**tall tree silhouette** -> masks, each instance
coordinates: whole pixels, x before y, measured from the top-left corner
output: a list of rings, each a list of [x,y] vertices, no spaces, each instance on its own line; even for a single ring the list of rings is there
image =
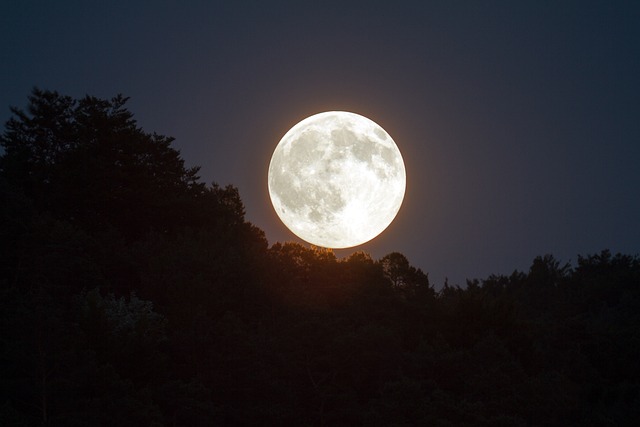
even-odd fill
[[[13,115],[6,124],[6,130],[0,139],[6,153],[0,158],[0,173],[13,185],[19,188],[35,202],[37,208],[62,220],[93,229],[114,227],[127,238],[135,237],[150,230],[167,230],[180,216],[186,199],[205,192],[205,185],[198,182],[198,168],[186,168],[179,152],[171,147],[172,138],[143,132],[125,106],[128,98],[119,95],[108,101],[90,96],[77,100],[53,91],[33,89],[26,111],[12,107]]]

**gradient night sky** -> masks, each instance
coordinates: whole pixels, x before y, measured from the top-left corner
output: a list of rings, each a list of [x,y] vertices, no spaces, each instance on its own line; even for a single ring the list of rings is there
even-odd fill
[[[0,7],[0,121],[9,119],[9,105],[24,107],[33,85],[77,97],[87,94],[109,98],[119,92],[131,97],[128,106],[146,131],[173,136],[188,166],[200,165],[203,181],[237,185],[246,207],[247,219],[265,231],[270,243],[297,239],[278,220],[268,198],[266,176],[271,153],[284,133],[302,118],[325,110],[346,110],[365,115],[383,126],[394,138],[405,159],[408,177],[406,199],[394,223],[376,240],[354,249],[337,251],[338,257],[363,249],[377,258],[395,250],[406,255],[414,266],[424,269],[438,289],[447,276],[452,284],[528,268],[534,256],[550,253],[565,262],[606,248],[634,255],[640,252],[640,3],[633,1],[436,1],[405,2],[133,1],[20,1],[3,1]]]

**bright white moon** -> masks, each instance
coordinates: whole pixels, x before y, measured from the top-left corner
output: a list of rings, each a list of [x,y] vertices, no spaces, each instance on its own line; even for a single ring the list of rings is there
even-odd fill
[[[276,147],[269,166],[268,179],[269,194],[276,212],[285,225],[300,238],[314,245],[330,248],[345,248],[359,245],[372,239],[382,232],[392,222],[400,208],[406,188],[406,171],[400,151],[393,140],[382,127],[364,116],[348,112],[332,111],[317,114],[302,120],[287,132]]]

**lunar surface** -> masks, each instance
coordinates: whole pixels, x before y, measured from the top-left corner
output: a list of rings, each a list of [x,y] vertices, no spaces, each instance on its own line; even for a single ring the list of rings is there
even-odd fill
[[[406,188],[406,172],[401,154],[393,139],[384,129],[366,117],[348,112],[332,111],[317,114],[307,118],[297,124],[287,132],[276,147],[269,166],[268,179],[269,194],[275,210],[282,221],[295,235],[312,244],[328,248],[345,248],[360,245],[376,237],[392,222],[400,208]]]

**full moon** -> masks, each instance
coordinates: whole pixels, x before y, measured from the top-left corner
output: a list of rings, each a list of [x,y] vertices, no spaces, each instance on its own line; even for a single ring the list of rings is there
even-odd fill
[[[329,248],[347,248],[362,244],[374,238],[387,228],[398,212],[403,201],[406,185],[406,172],[401,154],[395,142],[385,130],[370,119],[354,113],[338,111],[331,111],[317,114],[304,119],[289,130],[278,143],[271,160],[268,173],[268,185],[270,197],[275,210],[282,221],[295,235],[314,245]]]

